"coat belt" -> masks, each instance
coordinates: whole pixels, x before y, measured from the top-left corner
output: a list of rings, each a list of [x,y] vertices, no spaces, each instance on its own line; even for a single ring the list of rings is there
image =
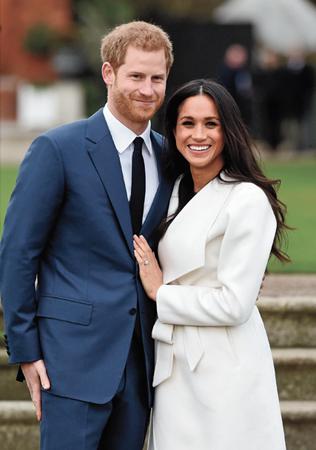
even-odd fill
[[[171,376],[173,367],[174,351],[173,341],[174,325],[162,323],[158,319],[153,327],[152,336],[156,343],[156,362],[153,383],[154,387],[160,384]],[[204,353],[199,333],[199,328],[192,326],[183,326],[184,341],[185,353],[189,368],[193,372],[196,368]]]

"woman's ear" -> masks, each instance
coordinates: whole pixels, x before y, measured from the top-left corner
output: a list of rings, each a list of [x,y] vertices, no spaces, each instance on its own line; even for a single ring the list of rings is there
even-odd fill
[[[102,77],[104,81],[107,86],[111,86],[113,84],[115,77],[115,73],[113,68],[109,62],[104,62],[102,66]]]

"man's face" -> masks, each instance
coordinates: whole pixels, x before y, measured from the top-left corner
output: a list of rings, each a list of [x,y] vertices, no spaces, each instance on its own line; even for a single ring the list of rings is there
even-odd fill
[[[118,120],[138,134],[142,132],[146,127],[149,121],[162,104],[164,99],[166,86],[167,76],[166,61],[165,54],[163,49],[156,51],[146,51],[130,46],[127,50],[124,63],[115,71],[109,63],[105,62],[102,68],[103,78],[108,88],[108,105],[110,110]]]

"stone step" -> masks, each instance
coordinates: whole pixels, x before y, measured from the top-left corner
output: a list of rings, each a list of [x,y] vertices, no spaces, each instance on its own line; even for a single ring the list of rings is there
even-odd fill
[[[308,349],[296,348],[285,348],[283,349],[272,349],[278,387],[279,396],[281,400],[292,400],[316,401],[316,349],[306,348]]]
[[[288,274],[268,274],[265,278],[263,282],[262,292],[262,296],[284,297],[303,296],[316,296],[316,274],[300,274],[290,273]]]
[[[1,449],[6,450],[39,450],[39,431],[33,404],[29,401],[0,401],[0,435]]]
[[[304,401],[306,402],[298,401],[281,401],[281,408],[285,433],[286,442],[287,446],[287,450],[315,450],[316,446],[316,402]]]
[[[39,450],[39,433],[33,405],[30,401],[2,401],[0,404],[0,436],[1,448],[5,450]],[[282,401],[281,407],[287,446],[287,450],[312,450],[315,448],[316,436],[316,402]]]
[[[30,396],[25,382],[23,383],[17,382],[15,381],[17,370],[17,365],[10,365],[7,363],[8,359],[5,349],[0,349],[0,401],[5,400],[29,400]]]
[[[316,401],[316,349],[287,348],[275,349],[272,350],[277,380],[279,395],[281,400],[311,400]],[[2,349],[0,352],[0,400],[29,400],[29,394],[25,383],[19,383],[15,381],[17,366],[8,365],[6,352]]]
[[[257,303],[267,331],[271,347],[312,347],[316,348],[316,296],[306,295],[304,296],[289,296],[283,297],[265,296],[261,297]]]

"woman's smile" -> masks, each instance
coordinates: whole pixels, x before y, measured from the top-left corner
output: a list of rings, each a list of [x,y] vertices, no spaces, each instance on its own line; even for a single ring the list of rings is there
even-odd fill
[[[203,145],[189,144],[188,147],[191,152],[196,153],[202,153],[206,152],[210,149],[211,145]]]

